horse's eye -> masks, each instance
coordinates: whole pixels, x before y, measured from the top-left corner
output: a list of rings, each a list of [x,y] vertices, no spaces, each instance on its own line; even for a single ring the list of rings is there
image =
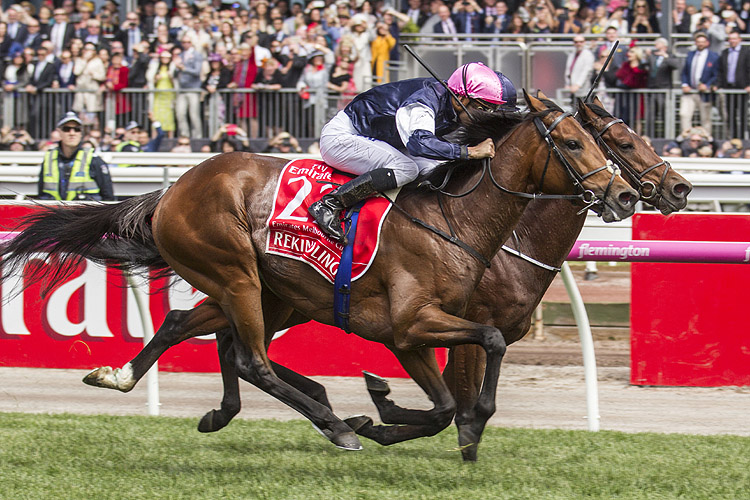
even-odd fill
[[[576,150],[581,149],[581,146],[579,142],[575,140],[567,140],[565,144],[569,150]]]
[[[619,149],[626,151],[632,151],[634,148],[634,144],[630,143],[623,143],[619,144]]]

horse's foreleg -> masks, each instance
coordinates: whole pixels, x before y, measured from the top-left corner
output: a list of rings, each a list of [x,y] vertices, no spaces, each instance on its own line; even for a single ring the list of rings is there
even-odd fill
[[[125,392],[130,391],[160,357],[171,347],[191,338],[212,333],[224,328],[228,328],[229,324],[223,312],[212,299],[208,299],[191,311],[173,310],[168,313],[163,323],[149,343],[139,352],[137,356],[120,368],[113,369],[108,366],[96,368],[84,376],[83,383],[94,386],[115,389]]]
[[[353,417],[345,421],[359,434],[374,440],[384,446],[416,438],[435,435],[451,424],[455,411],[455,402],[442,378],[435,358],[433,349],[425,348],[408,351],[391,348],[402,365],[417,384],[423,389],[435,405],[431,410],[413,410],[400,407],[385,397],[390,392],[386,380],[371,374],[366,374],[367,387],[384,423],[392,423],[400,425],[374,425],[369,417]]]

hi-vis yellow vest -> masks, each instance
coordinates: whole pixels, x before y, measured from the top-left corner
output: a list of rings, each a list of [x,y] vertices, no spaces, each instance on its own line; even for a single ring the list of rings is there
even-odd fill
[[[140,143],[133,141],[123,141],[116,146],[115,149],[116,152],[122,152],[122,151],[125,147],[130,145],[135,146],[137,147],[139,152],[141,150],[141,146]],[[120,164],[117,166],[122,167],[131,167],[135,165],[131,164]]]
[[[74,199],[80,194],[99,194],[100,190],[94,179],[90,175],[90,166],[94,155],[91,148],[85,148],[79,150],[76,155],[71,172],[66,195],[65,200],[69,201]],[[59,147],[48,151],[45,155],[43,163],[43,192],[48,194],[58,201],[63,199],[59,191],[60,172],[58,160],[59,154]]]

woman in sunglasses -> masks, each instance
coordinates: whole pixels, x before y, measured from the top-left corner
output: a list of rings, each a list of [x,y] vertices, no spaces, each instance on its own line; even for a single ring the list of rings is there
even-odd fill
[[[494,157],[494,143],[488,139],[475,146],[469,147],[449,142],[444,137],[472,118],[466,114],[474,110],[494,111],[500,108],[515,109],[516,91],[511,81],[500,73],[496,73],[482,63],[468,63],[457,69],[446,82],[453,95],[439,82],[432,78],[417,78],[377,86],[359,95],[322,128],[320,142],[320,152],[324,161],[339,170],[359,176],[325,195],[322,199],[310,206],[309,211],[321,229],[344,245],[346,239],[341,227],[340,215],[342,211],[375,194],[402,186],[431,171],[440,163],[456,159],[480,159]]]
[[[93,149],[82,145],[82,120],[73,112],[68,112],[56,125],[61,137],[59,147],[48,150],[45,154],[38,183],[38,189],[39,199],[56,200],[87,200],[110,201],[114,200],[113,187],[108,168],[104,161],[94,153]]]

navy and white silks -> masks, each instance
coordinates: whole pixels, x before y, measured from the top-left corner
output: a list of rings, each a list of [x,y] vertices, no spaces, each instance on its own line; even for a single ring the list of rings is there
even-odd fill
[[[459,124],[448,93],[440,83],[431,78],[417,78],[381,85],[359,95],[323,127],[320,140],[320,149],[323,160],[335,168],[345,172],[360,175],[376,168],[393,169],[399,187],[414,180],[421,174],[427,174],[442,162],[461,158],[462,147],[441,138],[458,128]]]

